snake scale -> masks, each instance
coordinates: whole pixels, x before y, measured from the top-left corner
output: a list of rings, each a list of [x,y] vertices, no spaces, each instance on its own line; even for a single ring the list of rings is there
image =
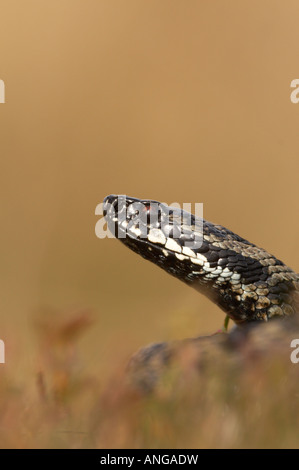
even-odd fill
[[[196,289],[208,297],[215,303],[237,324],[241,324],[257,321],[266,321],[272,318],[289,316],[299,311],[299,275],[274,256],[225,228],[180,210],[152,200],[145,200],[124,196],[109,195],[105,198],[103,208],[108,227],[126,246],[146,259],[154,263],[172,275]],[[196,239],[201,239],[201,244],[193,244]]]

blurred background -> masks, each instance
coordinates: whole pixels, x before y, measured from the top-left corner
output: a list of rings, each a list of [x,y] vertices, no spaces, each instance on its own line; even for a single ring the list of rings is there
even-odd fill
[[[93,323],[81,340],[80,347],[85,369],[106,380],[113,371],[123,365],[135,350],[148,343],[211,333],[221,327],[225,315],[204,297],[131,252],[116,240],[95,238],[96,206],[111,192],[167,202],[203,202],[206,219],[223,225],[271,252],[298,272],[298,182],[299,106],[290,101],[290,82],[299,76],[298,52],[299,42],[298,18],[299,6],[295,0],[285,3],[273,0],[239,2],[235,0],[209,2],[198,0],[181,1],[173,0],[142,2],[138,0],[65,0],[37,1],[1,0],[0,75],[6,86],[6,103],[0,106],[1,190],[0,336],[6,343],[6,368],[27,382],[37,369],[35,321],[85,310],[91,311]]]

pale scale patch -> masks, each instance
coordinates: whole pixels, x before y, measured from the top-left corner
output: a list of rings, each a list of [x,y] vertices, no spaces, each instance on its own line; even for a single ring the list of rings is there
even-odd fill
[[[193,250],[192,250],[188,247],[183,247],[182,250],[184,254],[190,257],[196,257],[196,256]]]
[[[191,262],[195,264],[203,266],[204,262],[200,259],[196,258],[190,258]]]
[[[232,278],[232,280],[239,280],[241,277],[242,276],[238,273],[233,273]]]
[[[218,275],[222,273],[222,269],[219,267],[218,266],[214,272],[215,275]]]
[[[205,271],[210,273],[215,271],[216,269],[217,268],[206,267],[208,266],[204,265],[204,269]]]
[[[225,267],[223,270],[223,273],[228,273],[232,274],[232,273],[229,268]]]
[[[218,276],[213,272],[214,273],[210,272],[209,274],[208,272],[205,276],[206,278],[213,279]]]
[[[178,244],[174,239],[169,238],[166,243],[164,247],[170,250],[173,251],[180,253],[181,253],[181,248]]]
[[[232,276],[232,272],[230,271],[227,272],[223,271],[221,275],[223,278],[227,278]]]
[[[207,258],[201,254],[199,253],[197,253],[197,259],[202,261],[202,263],[206,263],[207,262]]]
[[[156,228],[152,228],[154,229],[150,229],[148,236],[148,240],[153,243],[156,243],[164,245],[166,241],[166,238],[162,231]]]
[[[141,231],[137,226],[137,228],[131,227],[129,231],[134,234],[134,235],[138,237],[140,236],[142,232]]]
[[[178,253],[175,253],[175,255],[179,260],[183,260],[188,259],[188,257]]]

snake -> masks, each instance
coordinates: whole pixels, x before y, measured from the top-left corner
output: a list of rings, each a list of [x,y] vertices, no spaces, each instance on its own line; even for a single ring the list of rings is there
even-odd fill
[[[273,318],[292,316],[299,311],[299,275],[272,254],[241,237],[225,227],[210,222],[185,210],[172,207],[158,201],[111,194],[104,199],[103,212],[108,228],[116,238],[133,251],[147,260],[155,264],[176,278],[191,286],[214,302],[226,315],[226,319],[231,319],[238,325],[261,321],[265,322]]]

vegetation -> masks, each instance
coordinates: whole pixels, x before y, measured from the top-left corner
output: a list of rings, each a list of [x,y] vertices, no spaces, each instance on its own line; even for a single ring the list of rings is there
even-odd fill
[[[287,331],[282,335],[280,326],[258,328],[248,339],[233,345],[227,344],[225,333],[207,338],[203,341],[175,343],[171,346],[173,354],[172,359],[166,366],[158,361],[159,378],[150,394],[137,384],[142,367],[151,367],[138,359],[140,354],[134,360],[129,371],[124,366],[120,372],[111,371],[110,379],[103,384],[99,375],[87,375],[82,360],[80,338],[92,321],[92,317],[86,311],[70,315],[62,315],[49,321],[39,319],[34,325],[38,340],[34,362],[35,375],[25,379],[21,374],[11,375],[10,370],[3,365],[0,381],[0,440],[2,448],[181,448],[298,447],[299,400],[298,385],[299,365],[291,364],[289,336],[294,337],[294,331]]]

